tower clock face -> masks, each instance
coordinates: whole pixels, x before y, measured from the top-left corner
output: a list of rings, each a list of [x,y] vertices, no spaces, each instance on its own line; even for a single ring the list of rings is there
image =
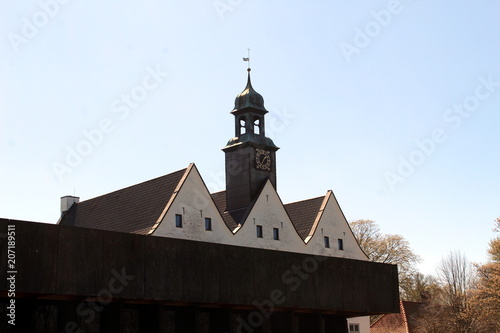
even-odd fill
[[[268,170],[270,170],[271,164],[271,156],[269,151],[262,149],[256,149],[256,165],[257,169]]]

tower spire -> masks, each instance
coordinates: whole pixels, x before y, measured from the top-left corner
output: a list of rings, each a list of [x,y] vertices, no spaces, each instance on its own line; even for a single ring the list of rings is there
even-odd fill
[[[278,148],[271,139],[265,136],[265,114],[269,112],[265,109],[263,97],[252,88],[250,77],[250,64],[247,69],[248,75],[247,87],[236,97],[234,109],[230,112],[235,116],[235,135],[222,150],[226,153],[226,207],[228,211],[247,207],[258,193],[264,183],[269,179],[276,189],[276,168],[275,155]],[[248,53],[248,58],[244,57],[243,60],[249,62],[250,58]]]

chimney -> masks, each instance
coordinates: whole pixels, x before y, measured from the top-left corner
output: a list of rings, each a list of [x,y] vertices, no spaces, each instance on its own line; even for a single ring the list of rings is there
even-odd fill
[[[68,196],[65,196],[61,197],[61,213],[63,213],[69,210],[74,203],[78,203],[80,198],[79,197],[67,195]]]

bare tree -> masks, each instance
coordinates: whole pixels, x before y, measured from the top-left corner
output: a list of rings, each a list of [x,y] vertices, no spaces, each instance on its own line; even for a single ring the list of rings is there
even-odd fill
[[[418,272],[410,278],[407,285],[402,287],[405,287],[404,292],[405,300],[409,301],[418,302],[424,302],[429,303],[435,300],[440,298],[441,293],[441,289],[437,280],[434,276],[430,275],[425,275],[419,272]]]
[[[420,308],[418,313],[416,315],[414,329],[412,332],[419,333],[455,333],[449,328],[453,326],[451,313],[450,309],[445,306],[431,302],[426,301],[424,305]]]
[[[477,314],[471,306],[470,300],[471,290],[474,284],[474,273],[472,264],[468,261],[464,255],[457,251],[450,253],[448,257],[444,258],[438,266],[438,277],[442,285],[442,300],[444,304],[450,311],[452,327],[450,327],[450,332],[465,333],[472,332],[476,332],[479,323],[477,320]]]

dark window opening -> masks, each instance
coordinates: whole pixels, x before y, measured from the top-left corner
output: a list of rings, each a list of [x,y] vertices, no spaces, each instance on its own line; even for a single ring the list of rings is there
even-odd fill
[[[338,239],[338,249],[340,250],[344,250],[343,239]]]
[[[277,228],[273,228],[273,236],[274,240],[279,240],[279,229]]]
[[[182,222],[182,215],[178,214],[176,214],[175,217],[175,224],[177,228],[181,228],[183,227]]]
[[[205,230],[211,231],[212,229],[212,225],[211,218],[205,218]]]
[[[261,225],[257,225],[256,228],[257,239],[258,238],[263,238],[263,230]]]
[[[325,248],[330,248],[330,244],[329,237],[325,236],[324,239],[324,244]]]
[[[239,133],[240,131],[239,135],[242,135],[246,133],[246,123],[245,118],[240,118],[239,121]]]
[[[257,117],[255,118],[254,119],[253,129],[255,134],[260,135],[260,118]]]

